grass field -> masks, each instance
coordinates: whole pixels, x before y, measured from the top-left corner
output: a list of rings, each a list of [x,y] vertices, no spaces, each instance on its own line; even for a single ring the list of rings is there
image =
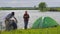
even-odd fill
[[[16,30],[6,31],[2,31],[1,34],[60,34],[60,26],[56,27],[53,27],[40,29],[28,29],[26,30],[22,29]]]

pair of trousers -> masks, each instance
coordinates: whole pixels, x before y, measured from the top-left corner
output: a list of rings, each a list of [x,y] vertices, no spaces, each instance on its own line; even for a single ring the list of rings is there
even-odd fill
[[[24,29],[27,29],[28,23],[28,21],[24,21]]]
[[[13,22],[11,25],[13,26],[13,29],[17,29],[17,24]]]

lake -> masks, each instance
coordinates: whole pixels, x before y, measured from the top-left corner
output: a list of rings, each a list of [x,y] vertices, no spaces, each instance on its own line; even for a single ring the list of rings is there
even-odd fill
[[[60,24],[60,12],[41,12],[38,10],[27,10],[30,16],[29,23],[28,24],[28,28],[31,28],[35,20],[39,18],[40,17],[44,17],[48,16],[52,18],[57,21],[58,24]],[[26,10],[0,10],[0,23],[2,23],[2,26],[5,27],[4,18],[5,20],[6,15],[7,15],[12,12],[15,12],[15,17],[16,17],[18,21],[17,26],[18,24],[18,29],[23,29],[24,27],[23,15]]]

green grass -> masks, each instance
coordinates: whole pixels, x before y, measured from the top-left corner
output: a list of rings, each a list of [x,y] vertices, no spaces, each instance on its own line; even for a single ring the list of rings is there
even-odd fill
[[[2,31],[1,34],[60,34],[60,26],[56,27],[53,27],[40,29],[28,29],[26,30],[22,29],[16,30],[6,31]]]

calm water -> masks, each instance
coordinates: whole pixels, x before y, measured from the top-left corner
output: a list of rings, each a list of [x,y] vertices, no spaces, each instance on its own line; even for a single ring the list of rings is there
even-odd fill
[[[39,10],[27,10],[30,16],[29,25],[28,23],[28,28],[31,28],[32,25],[36,19],[42,16],[43,17],[49,16],[50,17],[56,20],[59,25],[60,23],[60,12],[39,12]],[[2,21],[2,26],[5,27],[4,19],[6,16],[8,14],[12,12],[15,12],[15,17],[16,17],[18,21],[17,25],[18,23],[18,29],[23,29],[24,25],[23,19],[23,15],[25,11],[26,10],[0,10],[0,24]]]

